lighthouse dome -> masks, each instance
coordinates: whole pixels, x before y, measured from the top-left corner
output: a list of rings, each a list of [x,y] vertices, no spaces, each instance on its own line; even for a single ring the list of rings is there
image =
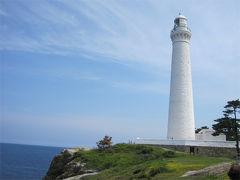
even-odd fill
[[[181,12],[180,12],[178,17],[176,18],[180,18],[187,19],[184,15],[183,16]]]
[[[179,13],[179,16],[176,17],[174,21],[176,27],[179,26],[185,26],[186,28],[187,24],[187,18],[186,17],[181,14],[183,13]]]

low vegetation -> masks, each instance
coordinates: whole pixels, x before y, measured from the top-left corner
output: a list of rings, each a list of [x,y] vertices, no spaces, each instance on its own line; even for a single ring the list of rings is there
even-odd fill
[[[85,162],[86,164],[85,169],[94,169],[102,172],[97,175],[93,176],[87,176],[83,179],[107,179],[111,180],[116,179],[124,179],[122,180],[131,179],[175,179],[183,174],[188,171],[194,170],[198,170],[211,165],[215,165],[219,163],[230,161],[230,159],[224,158],[208,157],[204,157],[196,155],[195,156],[173,151],[168,150],[155,146],[140,145],[130,144],[118,144],[108,148],[104,151],[97,149],[89,151],[80,151],[76,153],[75,157],[75,161]],[[227,175],[225,173],[220,177],[211,176],[201,177],[203,179],[219,179],[223,178]],[[194,179],[192,176],[190,179]],[[188,179],[187,177],[182,179]]]

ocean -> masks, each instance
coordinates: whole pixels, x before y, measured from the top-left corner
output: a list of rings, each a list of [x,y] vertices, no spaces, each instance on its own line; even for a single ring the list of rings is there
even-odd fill
[[[36,146],[34,145],[24,145],[14,144],[0,143],[0,180],[41,180],[45,175],[49,167],[52,160],[56,154],[60,153],[63,148],[59,147]]]

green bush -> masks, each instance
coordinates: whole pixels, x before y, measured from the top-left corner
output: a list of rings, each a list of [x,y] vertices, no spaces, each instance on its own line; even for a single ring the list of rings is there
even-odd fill
[[[158,163],[160,164],[156,164],[153,166],[149,166],[145,168],[140,168],[133,171],[133,177],[138,178],[148,178],[148,179],[153,177],[160,173],[166,172],[170,171],[166,168],[166,166],[167,165],[163,164]]]
[[[136,150],[137,154],[149,154],[153,152],[153,148],[151,147],[140,145],[136,147]]]
[[[150,167],[148,173],[148,177],[153,177],[158,174],[164,172],[168,172],[168,169],[165,167],[160,167],[162,166],[158,167]]]
[[[163,157],[168,158],[176,157],[175,156],[175,152],[171,151],[166,151],[163,153]]]

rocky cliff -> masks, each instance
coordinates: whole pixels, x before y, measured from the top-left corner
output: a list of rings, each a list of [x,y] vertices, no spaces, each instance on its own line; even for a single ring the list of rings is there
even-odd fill
[[[87,148],[75,148],[73,149],[64,149],[61,153],[56,155],[52,161],[49,169],[46,175],[43,179],[44,180],[51,180],[55,179],[58,180],[63,179],[74,176],[87,174],[92,173],[96,173],[96,171],[94,170],[83,170],[83,168],[85,165],[85,163],[81,162],[74,162],[74,156],[76,152],[81,151],[88,151],[91,149]]]
[[[42,180],[78,180],[85,176],[96,175],[96,178],[105,180],[110,179],[165,179],[169,177],[177,179],[184,174],[184,176],[199,176],[199,179],[207,177],[209,173],[219,179],[223,179],[226,174],[223,174],[230,168],[232,160],[227,158],[219,157],[209,157],[198,155],[195,156],[165,149],[157,146],[140,145],[132,144],[117,144],[104,151],[96,149],[91,150],[87,148],[64,149],[61,153],[55,156],[46,175]],[[235,175],[235,171],[231,174]]]

